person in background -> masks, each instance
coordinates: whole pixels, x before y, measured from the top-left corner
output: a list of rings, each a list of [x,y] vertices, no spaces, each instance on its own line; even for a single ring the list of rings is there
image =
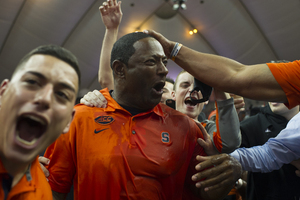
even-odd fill
[[[233,99],[227,94],[221,91],[215,90],[212,93],[210,100],[214,100],[217,108],[217,117],[216,122],[208,120],[201,121],[201,123],[205,128],[214,144],[214,149],[218,152],[229,153],[233,151],[240,146],[241,142],[241,136],[239,126],[239,122],[236,110],[234,104]],[[176,109],[182,113],[187,115],[191,118],[197,121],[199,114],[202,112],[205,102],[200,103],[196,104],[190,98],[199,99],[203,98],[201,91],[197,92],[196,91],[191,94],[191,92],[194,88],[194,77],[187,72],[183,70],[178,75],[175,82],[174,87],[174,91],[172,95],[176,105]],[[202,144],[203,146],[206,144]]]
[[[76,57],[69,51],[61,47],[53,45],[45,45],[37,48],[28,53],[18,64],[10,80],[6,79],[2,82],[0,89],[0,122],[1,126],[0,137],[0,199],[29,200],[52,199],[51,189],[40,167],[37,156],[54,141],[63,132],[67,132],[75,112],[73,108],[76,98],[79,86],[80,78],[80,73]]]
[[[241,147],[245,147],[248,148],[253,146],[262,145],[270,138],[276,137],[281,130],[285,128],[290,119],[299,113],[299,106],[296,106],[290,110],[282,103],[269,102],[265,107],[261,108],[259,113],[246,119],[241,123],[242,139]],[[289,199],[300,199],[300,191],[298,186],[300,185],[300,178],[295,175],[295,166],[288,164],[284,164],[280,169],[267,173],[254,172],[248,171],[247,188],[247,199],[259,200],[270,199],[280,199],[284,200]]]
[[[168,77],[166,79],[165,85],[163,89],[163,92],[162,97],[160,102],[164,104],[166,104],[166,100],[171,99],[172,99],[172,94],[174,86],[174,80]]]

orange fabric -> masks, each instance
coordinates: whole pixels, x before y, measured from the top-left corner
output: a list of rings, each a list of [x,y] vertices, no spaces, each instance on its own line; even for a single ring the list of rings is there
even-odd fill
[[[287,63],[267,63],[268,66],[276,80],[284,91],[289,102],[285,105],[290,109],[300,104],[300,61],[298,60],[293,62]]]
[[[209,121],[211,117],[215,115],[216,115],[216,110],[212,110],[214,111],[211,111],[208,117],[208,119]]]
[[[219,112],[217,104],[217,102],[215,102],[216,112],[216,121],[215,121],[216,123],[217,131],[213,133],[213,138],[215,146],[219,152],[221,152],[223,147],[221,136],[219,128]]]
[[[101,108],[89,107],[80,104],[75,107],[76,113],[69,132],[63,135],[46,151],[45,156],[51,158],[49,167],[50,173],[49,182],[53,190],[62,193],[67,193],[74,182],[74,199],[182,199],[183,188],[195,183],[191,181],[191,176],[195,173],[196,155],[205,155],[203,148],[198,145],[197,137],[203,138],[202,133],[193,120],[179,112],[170,108],[166,105],[160,104],[150,111],[133,116],[117,104],[111,97],[107,89],[100,91],[108,101],[108,108]]]
[[[230,196],[231,195],[235,195],[236,196],[236,200],[242,200],[242,197],[235,188],[234,186],[231,191],[230,191],[228,195]]]
[[[38,161],[38,156],[33,162],[31,165],[30,172],[32,180],[30,181],[27,180],[26,175],[24,175],[21,179],[11,190],[8,195],[7,200],[52,200],[52,194],[51,189],[41,168]],[[4,200],[4,193],[2,187],[2,179],[0,182],[0,200]],[[1,161],[0,162],[0,175],[3,173],[7,173],[7,172],[4,168]]]

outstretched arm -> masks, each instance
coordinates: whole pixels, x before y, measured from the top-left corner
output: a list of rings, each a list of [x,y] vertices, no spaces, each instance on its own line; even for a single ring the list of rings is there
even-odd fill
[[[300,114],[298,114],[290,120],[286,128],[281,131],[275,138],[270,138],[265,144],[261,146],[257,146],[249,148],[240,148],[234,151],[231,155],[237,159],[242,165],[244,170],[255,172],[261,172],[266,173],[281,168],[283,164],[287,164],[291,162],[300,158],[300,152],[299,148],[300,138],[300,132],[298,124],[299,124]]]
[[[175,61],[178,65],[187,71],[199,80],[211,86],[220,90],[240,95],[244,97],[260,100],[282,102],[287,103],[287,99],[285,93],[277,82],[269,68],[266,64],[249,65],[247,66],[233,60],[225,57],[198,52],[188,48],[189,47],[182,46],[177,55]],[[151,30],[144,31],[155,37],[162,45],[165,51],[165,54],[169,57],[176,43],[172,41],[170,41],[160,34]]]
[[[99,64],[98,79],[99,82],[102,88],[106,88],[107,87],[111,91],[114,87],[112,70],[110,64],[111,51],[113,47],[113,44],[116,42],[118,33],[119,26],[121,22],[122,16],[123,15],[121,9],[121,1],[117,2],[116,0],[107,0],[109,1],[103,3],[103,5],[99,7],[100,12],[102,19],[103,22],[106,27],[106,29],[102,45]]]

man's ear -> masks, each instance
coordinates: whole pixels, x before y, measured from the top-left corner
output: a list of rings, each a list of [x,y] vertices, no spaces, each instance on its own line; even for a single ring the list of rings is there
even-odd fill
[[[75,113],[75,109],[73,109],[72,113],[72,117],[71,115],[70,120],[66,127],[64,128],[63,133],[67,133],[69,131],[71,123],[74,117]]]
[[[176,101],[176,97],[174,89],[171,93],[172,99],[172,100]]]
[[[119,60],[115,60],[115,62],[114,60],[112,64],[112,68],[114,75],[114,77],[117,77],[122,79],[125,78],[125,71],[126,65],[120,61]]]
[[[4,79],[1,84],[0,89],[0,107],[1,109],[2,101],[2,97],[4,93],[8,87],[9,83],[9,80],[8,79]]]

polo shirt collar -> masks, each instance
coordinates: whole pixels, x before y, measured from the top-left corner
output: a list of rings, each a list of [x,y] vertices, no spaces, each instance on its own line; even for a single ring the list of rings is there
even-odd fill
[[[26,192],[32,191],[36,190],[37,177],[31,175],[33,174],[37,175],[34,171],[34,170],[38,170],[37,168],[39,167],[38,156],[29,166],[25,173],[19,181],[11,190],[9,194],[9,196],[14,196],[21,193]],[[2,163],[2,161],[0,161],[0,174],[3,173],[7,173],[7,171],[4,167]]]
[[[111,96],[107,88],[105,88],[100,91],[106,99],[108,103],[107,102],[107,107],[105,108],[104,109],[105,112],[115,112],[115,110],[122,110],[128,113],[130,113],[129,112],[119,105]],[[142,116],[150,113],[154,113],[159,116],[164,118],[164,114],[162,109],[160,105],[161,104],[158,104],[152,109],[148,111],[140,113],[135,116]]]

